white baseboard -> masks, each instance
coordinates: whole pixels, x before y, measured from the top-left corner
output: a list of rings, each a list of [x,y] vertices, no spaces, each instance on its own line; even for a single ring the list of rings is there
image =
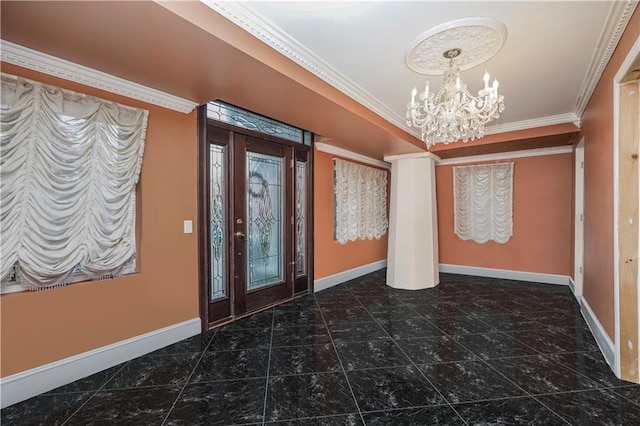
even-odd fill
[[[1,409],[6,407],[111,367],[198,334],[201,332],[201,321],[199,317],[189,320],[89,351],[60,360],[0,379],[0,395]]]
[[[485,277],[542,283],[551,284],[570,285],[570,277],[565,275],[560,275],[539,273],[497,269],[480,267],[446,264],[440,263],[439,268],[440,272],[465,275],[471,275]]]
[[[575,284],[573,278],[569,276],[569,282],[568,284],[573,294],[575,295]]]
[[[318,292],[342,283],[384,268],[387,266],[387,260],[385,259],[368,264],[322,278],[314,280],[314,292]]]
[[[611,368],[615,371],[615,345],[609,336],[593,311],[584,297],[581,297],[580,302],[581,312],[605,359]]]

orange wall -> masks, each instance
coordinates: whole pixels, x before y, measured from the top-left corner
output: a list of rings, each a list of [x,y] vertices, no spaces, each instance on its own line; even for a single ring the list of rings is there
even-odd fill
[[[335,155],[321,152],[316,149],[314,155],[314,236],[315,280],[387,258],[387,233],[379,240],[361,240],[353,241],[343,245],[335,241],[333,237],[334,223],[334,192],[333,159]]]
[[[2,71],[129,105],[150,110],[139,192],[139,270],[136,274],[112,280],[84,283],[46,291],[14,293],[1,296],[1,376],[3,377],[187,320],[199,317],[197,263],[197,234],[182,234],[182,220],[192,219],[196,230],[196,112],[186,115],[3,63]]]
[[[614,262],[613,230],[614,228],[613,167],[613,79],[633,44],[640,34],[640,7],[632,16],[582,116],[581,134],[585,137],[585,183],[584,288],[584,296],[612,340],[615,340],[614,317],[614,284],[613,280]]]
[[[453,165],[436,166],[436,181],[439,246],[439,263],[563,275],[571,275],[573,241],[572,236],[572,215],[573,195],[572,191],[573,157],[571,153],[564,154],[503,160],[514,162],[514,180],[513,235],[506,244],[499,244],[492,241],[482,244],[471,241],[461,241],[454,232],[453,193]]]

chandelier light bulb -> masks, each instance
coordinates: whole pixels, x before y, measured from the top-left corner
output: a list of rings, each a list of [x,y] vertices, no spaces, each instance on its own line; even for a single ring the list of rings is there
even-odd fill
[[[488,72],[486,71],[485,70],[484,76],[485,90],[488,90],[489,88],[489,84],[490,76]]]

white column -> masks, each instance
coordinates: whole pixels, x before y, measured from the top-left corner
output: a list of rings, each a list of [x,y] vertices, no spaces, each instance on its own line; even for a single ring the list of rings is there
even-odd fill
[[[387,285],[400,289],[416,290],[433,287],[439,284],[438,249],[435,173],[436,156],[430,153],[422,153],[390,156],[383,158],[392,164],[387,270]]]

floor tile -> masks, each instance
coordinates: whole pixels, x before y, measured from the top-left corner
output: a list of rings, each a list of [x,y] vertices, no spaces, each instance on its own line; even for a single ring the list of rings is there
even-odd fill
[[[225,351],[209,352],[204,355],[195,368],[189,382],[194,383],[236,379],[266,377],[269,358],[269,351],[266,349],[247,349],[238,351]]]
[[[487,361],[490,365],[516,384],[531,394],[538,394],[559,392],[572,390],[589,389],[597,388],[598,384],[584,376],[562,366],[550,359],[542,356],[529,356],[525,357],[493,360]]]
[[[65,385],[52,390],[46,393],[47,394],[76,392],[95,391],[100,389],[128,363],[124,363],[116,366],[112,367]]]
[[[313,309],[317,308],[317,304],[316,299],[313,295],[308,295],[301,297],[280,305],[274,308],[274,310],[283,311],[291,310],[289,311],[302,310]]]
[[[79,408],[93,395],[93,392],[83,392],[81,393],[51,394],[46,394],[34,397],[3,409],[0,413],[0,423],[4,426],[33,425],[61,425]]]
[[[411,318],[407,319],[402,319],[387,321],[378,321],[379,325],[394,339],[409,339],[443,335],[443,331],[436,327],[429,321],[423,318]]]
[[[159,386],[161,387],[120,389],[96,392],[91,398],[80,410],[73,415],[65,425],[73,426],[100,425],[115,424],[136,426],[140,425],[161,424],[168,413],[179,392],[179,387],[169,386]]]
[[[523,398],[516,398],[488,401],[481,401],[454,405],[453,407],[465,420],[470,425],[504,425],[543,426],[568,425],[565,421],[534,399],[529,397]]]
[[[513,339],[509,335],[501,333],[489,333],[485,334],[459,335],[454,336],[455,340],[467,349],[481,358],[486,359],[514,357],[539,354],[538,351],[520,341]]]
[[[595,349],[590,344],[576,339],[570,336],[548,329],[542,329],[540,330],[533,330],[514,333],[506,333],[511,337],[525,344],[534,348],[541,353],[546,354],[569,352],[577,352]]]
[[[307,326],[324,325],[324,321],[321,315],[319,308],[314,308],[295,310],[284,310],[276,308],[274,316],[274,327],[278,328],[281,327],[294,327]]]
[[[330,335],[325,325],[309,325],[308,326],[298,327],[292,327],[274,328],[272,342],[272,346],[288,346],[311,345],[330,343]]]
[[[399,307],[401,308],[406,306],[404,301],[398,299],[392,295],[388,294],[383,295],[365,296],[358,296],[357,300],[366,308],[371,312],[378,308],[384,309],[385,308],[390,308]]]
[[[445,402],[435,389],[420,373],[415,367],[407,366],[380,369],[349,371],[347,375],[352,387],[361,411],[374,411],[444,404]]]
[[[383,426],[392,425],[413,426],[436,425],[445,425],[450,426],[461,425],[465,425],[464,421],[458,416],[454,410],[447,405],[425,407],[393,410],[378,412],[363,413],[363,417],[367,425],[378,425]]]
[[[220,331],[225,331],[239,329],[244,329],[251,328],[260,329],[269,328],[272,326],[274,314],[274,309],[271,309],[264,311],[253,314],[244,318],[239,319],[225,326]]]
[[[364,307],[358,304],[357,306],[338,308],[322,308],[322,313],[327,324],[330,325],[335,325],[343,323],[364,322],[373,322],[374,320]]]
[[[476,334],[497,332],[497,330],[491,326],[481,321],[477,318],[472,316],[456,316],[454,317],[435,317],[430,319],[430,322],[440,329],[445,333],[449,335],[468,334]]]
[[[511,313],[501,313],[499,314],[495,312],[489,315],[477,315],[477,318],[481,321],[495,328],[496,330],[506,332],[518,332],[526,330],[534,330],[547,328],[547,326],[533,320],[526,315]]]
[[[352,370],[408,365],[412,364],[411,360],[405,356],[400,347],[388,338],[387,340],[375,340],[367,342],[342,342],[336,343],[337,350],[343,365],[346,370]]]
[[[445,317],[466,316],[467,314],[456,307],[454,303],[441,302],[443,303],[439,303],[430,305],[424,305],[414,306],[413,309],[424,317],[428,318]]]
[[[385,268],[323,291],[299,298],[192,337],[0,411],[3,425],[26,424],[112,424],[115,417],[121,424],[154,424],[183,425],[235,424],[328,425],[364,425],[360,410],[368,424],[461,424],[462,417],[470,424],[587,424],[640,424],[640,386],[617,379],[603,358],[571,292],[566,287],[441,273],[439,286],[419,291],[398,290],[387,286]]]
[[[560,333],[565,334],[585,343],[585,348],[591,348],[584,351],[588,350],[599,351],[599,348],[591,332],[585,322],[584,326],[570,327],[550,327],[551,331],[556,331]]]
[[[422,316],[409,307],[401,305],[393,305],[391,306],[375,306],[368,308],[368,310],[372,317],[380,321],[387,321],[408,319],[415,318],[421,318]]]
[[[226,425],[244,423],[261,422],[263,418],[264,400],[266,382],[264,378],[193,384],[188,384],[178,399],[167,420],[167,425]]]
[[[631,383],[618,379],[604,359],[600,352],[573,352],[569,353],[550,354],[545,356],[565,366],[570,369],[590,378],[598,383],[602,386],[608,387],[619,386],[626,386]]]
[[[629,403],[626,399],[610,390],[605,389],[599,390],[554,394],[535,397],[541,402],[573,425],[596,425],[600,426],[629,425],[635,425],[640,424],[640,407]]]
[[[424,364],[456,361],[473,360],[477,359],[477,357],[457,343],[451,337],[443,336],[433,336],[424,338],[404,340],[398,340],[397,342],[408,356],[412,360],[417,364]]]
[[[624,387],[613,389],[616,394],[620,395],[637,405],[640,406],[640,385],[636,385],[632,386]]]
[[[266,415],[265,420],[272,421],[343,414],[358,412],[344,373],[339,373],[324,373],[301,375],[270,377],[269,381],[266,404]]]
[[[134,359],[128,363],[109,381],[105,384],[104,389],[110,389],[129,388],[145,386],[174,385],[178,386],[182,385],[186,382],[194,368],[200,355],[199,354],[189,353],[189,354],[146,356]]]
[[[216,330],[199,334],[153,352],[148,355],[167,355],[187,353],[202,353],[207,347],[216,331]]]
[[[335,343],[336,342],[343,342],[364,341],[384,339],[388,339],[390,335],[376,323],[353,323],[349,324],[338,324],[329,327],[331,335]]]
[[[498,374],[482,361],[466,361],[423,365],[419,367],[431,382],[450,403],[521,396],[527,394],[523,390]]]
[[[331,343],[303,346],[275,347],[271,350],[270,373],[271,376],[283,375],[300,374],[335,371],[341,371],[341,367],[335,349]]]
[[[356,296],[361,296],[382,295],[388,293],[387,286],[381,286],[377,284],[373,283],[369,283],[363,285],[351,287],[351,293]]]
[[[271,328],[264,328],[262,329],[240,329],[217,332],[213,338],[208,348],[208,352],[215,351],[223,351],[247,349],[268,349],[270,345],[271,335]]]
[[[355,426],[360,426],[364,424],[359,413],[352,413],[347,415],[342,415],[310,418],[271,422],[265,423],[266,425],[281,426]]]

